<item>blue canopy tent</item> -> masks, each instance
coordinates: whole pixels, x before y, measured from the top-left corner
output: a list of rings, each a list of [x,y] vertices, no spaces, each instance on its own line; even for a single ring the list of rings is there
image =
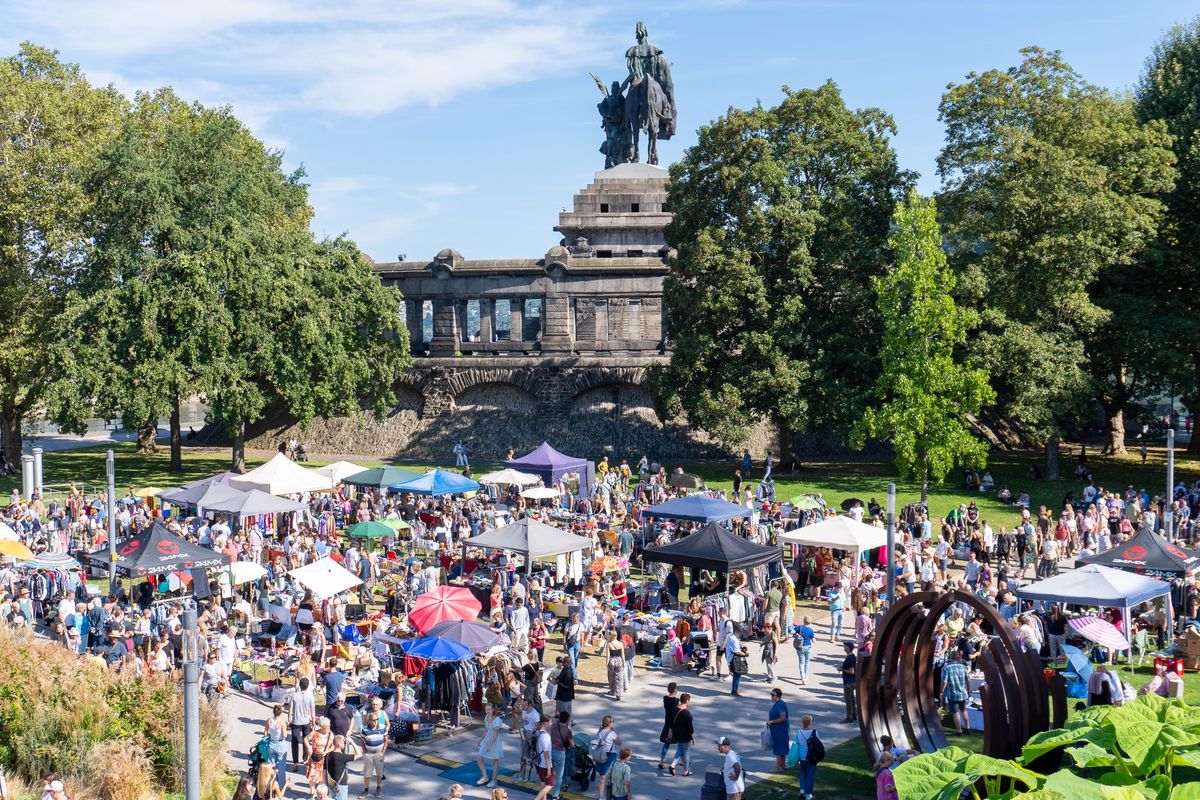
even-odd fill
[[[388,487],[389,492],[407,492],[415,494],[439,496],[478,491],[480,487],[480,483],[456,473],[435,469],[420,476]]]
[[[703,495],[692,495],[674,499],[648,508],[643,511],[643,516],[648,517],[692,521],[705,523],[712,522],[721,522],[737,518],[746,518],[751,516],[751,510],[741,505]]]

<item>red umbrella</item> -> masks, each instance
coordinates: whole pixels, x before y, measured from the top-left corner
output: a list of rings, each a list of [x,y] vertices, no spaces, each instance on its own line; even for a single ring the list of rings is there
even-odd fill
[[[467,588],[446,586],[439,586],[433,590],[419,596],[408,616],[409,623],[422,633],[440,623],[447,621],[464,621],[476,619],[481,610],[481,604]]]

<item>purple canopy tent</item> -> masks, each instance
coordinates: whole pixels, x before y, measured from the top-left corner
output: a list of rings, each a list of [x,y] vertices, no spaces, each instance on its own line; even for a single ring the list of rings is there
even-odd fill
[[[516,459],[504,462],[506,467],[541,477],[546,486],[554,486],[565,474],[578,473],[580,477],[580,496],[587,496],[590,492],[590,485],[587,459],[572,457],[563,454],[544,441],[538,448]]]

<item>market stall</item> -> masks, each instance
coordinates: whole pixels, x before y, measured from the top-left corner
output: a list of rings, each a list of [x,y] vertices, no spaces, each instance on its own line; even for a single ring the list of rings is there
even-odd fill
[[[346,461],[337,461],[330,464],[312,469],[311,471],[324,476],[329,480],[329,487],[332,488],[343,482],[345,478],[360,474],[365,470],[362,466]]]
[[[643,516],[647,518],[654,518],[693,521],[702,523],[721,522],[741,518],[749,518],[752,514],[751,510],[744,506],[721,499],[699,494],[674,499],[644,509]]]
[[[288,574],[306,588],[312,591],[315,598],[324,599],[342,593],[361,584],[362,580],[328,557],[326,557],[314,562],[290,571]]]
[[[191,542],[173,533],[160,523],[155,523],[150,527],[125,540],[118,545],[116,553],[116,573],[128,577],[147,577],[194,570],[216,570],[229,565],[230,561],[226,555]],[[109,550],[105,547],[89,553],[87,557],[91,564],[107,568],[110,563]]]
[[[508,468],[540,477],[545,486],[552,487],[569,474],[577,474],[579,478],[579,495],[584,496],[590,493],[590,486],[587,459],[565,455],[544,441],[541,445],[523,456],[503,462]]]
[[[1160,579],[1182,579],[1200,568],[1200,554],[1177,546],[1155,532],[1144,530],[1123,544],[1080,560],[1084,563],[1103,566]]]
[[[340,481],[344,484],[361,488],[384,489],[391,485],[398,484],[420,477],[420,473],[393,466],[383,466],[364,470],[345,477]]]
[[[1171,610],[1171,585],[1165,581],[1096,564],[1088,564],[1017,589],[1016,596],[1020,599],[1033,602],[1070,604],[1122,609],[1124,631],[1130,631],[1130,608],[1160,597],[1164,597],[1165,613],[1169,621]]]
[[[249,472],[229,479],[228,484],[234,488],[245,491],[256,490],[272,495],[287,495],[330,490],[331,486],[328,477],[317,472],[300,466],[282,453],[278,453],[264,464]]]
[[[883,547],[888,543],[886,529],[878,528],[855,520],[847,516],[838,515],[827,518],[820,522],[784,532],[778,537],[781,542],[804,546],[829,548],[836,550],[854,552],[855,564],[861,562],[863,552]],[[858,569],[854,569],[853,580],[857,582]]]
[[[521,554],[525,557],[526,573],[532,572],[532,560],[552,556],[559,556],[559,577],[570,574],[577,578],[582,575],[582,563],[580,557],[572,555],[592,547],[591,540],[527,517],[511,524],[489,530],[480,535],[466,540],[462,543],[464,547],[509,551]]]
[[[704,569],[716,572],[727,573],[777,561],[782,558],[782,547],[757,544],[735,534],[715,522],[710,522],[692,534],[660,547],[648,548],[642,552],[642,560],[683,566],[693,569]]]
[[[436,496],[459,494],[478,491],[480,487],[479,483],[458,473],[438,469],[434,469],[413,479],[387,486],[390,492],[407,493]]]

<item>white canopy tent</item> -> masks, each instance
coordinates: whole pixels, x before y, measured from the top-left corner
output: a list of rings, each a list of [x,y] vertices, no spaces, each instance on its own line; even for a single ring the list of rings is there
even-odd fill
[[[314,596],[321,600],[330,597],[362,584],[361,580],[329,557],[324,558],[289,572],[294,579],[313,592]]]
[[[287,513],[306,510],[306,504],[277,496],[255,489],[251,489],[228,499],[208,503],[205,509],[213,511],[222,511],[237,514],[240,518],[262,514]]]
[[[779,542],[808,546],[821,547],[854,552],[856,565],[860,560],[863,551],[887,546],[887,534],[886,529],[874,527],[845,516],[840,515],[828,518],[818,523],[785,532],[779,536]],[[857,568],[854,573],[857,581]]]
[[[540,486],[523,490],[520,494],[523,498],[537,500],[552,499],[558,497],[560,492],[553,488]]]
[[[541,477],[509,468],[489,473],[478,478],[478,482],[484,484],[502,485],[533,486],[541,483]]]
[[[0,521],[0,541],[6,540],[19,541],[19,537],[15,530],[5,522]]]
[[[366,468],[347,461],[336,461],[336,462],[310,470],[325,476],[329,479],[331,487],[336,487],[343,479],[359,473],[364,472]]]
[[[332,487],[329,477],[316,471],[307,469],[294,462],[282,453],[278,453],[268,462],[249,472],[229,480],[229,486],[245,491],[254,489],[273,495],[283,495],[328,490]]]
[[[1017,589],[1016,594],[1019,599],[1034,602],[1075,604],[1122,609],[1123,631],[1128,637],[1130,630],[1130,608],[1158,597],[1164,597],[1164,611],[1167,629],[1171,630],[1172,618],[1171,585],[1166,581],[1096,564],[1088,564]]]

